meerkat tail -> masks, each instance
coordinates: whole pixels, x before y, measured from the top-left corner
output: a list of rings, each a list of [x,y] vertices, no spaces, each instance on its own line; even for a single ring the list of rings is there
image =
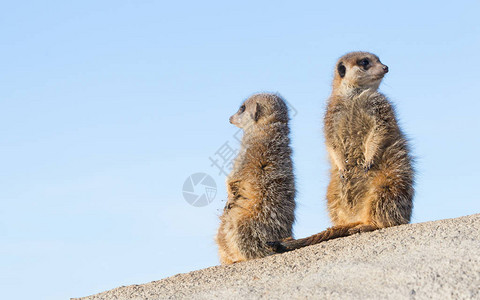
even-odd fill
[[[269,242],[267,243],[275,253],[282,253],[290,251],[301,248],[307,246],[316,244],[325,241],[333,239],[347,236],[352,235],[356,233],[373,231],[379,228],[375,225],[362,223],[358,222],[359,223],[351,223],[346,225],[340,226],[336,226],[326,229],[326,230],[306,238],[293,240],[295,239],[281,241]]]

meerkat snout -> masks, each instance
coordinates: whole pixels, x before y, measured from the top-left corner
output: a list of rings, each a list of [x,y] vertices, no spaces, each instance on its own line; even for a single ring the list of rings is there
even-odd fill
[[[383,67],[384,73],[388,73],[389,71],[389,70],[388,66],[384,65]]]
[[[246,104],[244,103],[243,103],[235,114],[231,115],[229,119],[230,123],[236,126],[241,128],[242,127],[241,125],[243,117],[244,117],[243,114],[245,112],[246,108]]]

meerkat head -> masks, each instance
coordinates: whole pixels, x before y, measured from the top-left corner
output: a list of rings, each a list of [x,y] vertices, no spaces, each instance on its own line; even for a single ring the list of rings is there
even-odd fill
[[[243,103],[235,114],[230,117],[230,122],[236,126],[245,130],[258,127],[259,126],[279,122],[288,123],[288,109],[284,101],[278,95],[262,93],[263,94],[257,94],[252,96],[245,101]]]
[[[336,65],[333,86],[333,93],[347,93],[353,89],[371,89],[376,90],[384,76],[389,70],[387,66],[381,63],[379,58],[374,54],[366,52],[350,52],[340,58]]]

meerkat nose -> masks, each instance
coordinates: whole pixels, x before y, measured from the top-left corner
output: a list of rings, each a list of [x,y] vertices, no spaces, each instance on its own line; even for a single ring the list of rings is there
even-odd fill
[[[232,121],[233,116],[232,115],[229,119],[229,121],[232,125],[233,124]]]
[[[388,66],[384,65],[383,67],[384,73],[388,73],[389,69]]]

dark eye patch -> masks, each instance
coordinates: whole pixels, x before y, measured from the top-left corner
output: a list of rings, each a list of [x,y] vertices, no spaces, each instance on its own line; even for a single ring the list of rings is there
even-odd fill
[[[369,59],[365,58],[364,58],[357,61],[357,64],[362,67],[366,70],[369,68],[370,68],[371,64]]]
[[[340,62],[337,67],[337,70],[340,77],[343,78],[345,76],[346,72],[346,67],[342,64],[344,63]]]
[[[244,112],[246,108],[245,105],[245,104],[240,107],[238,112],[240,113],[240,114]]]

